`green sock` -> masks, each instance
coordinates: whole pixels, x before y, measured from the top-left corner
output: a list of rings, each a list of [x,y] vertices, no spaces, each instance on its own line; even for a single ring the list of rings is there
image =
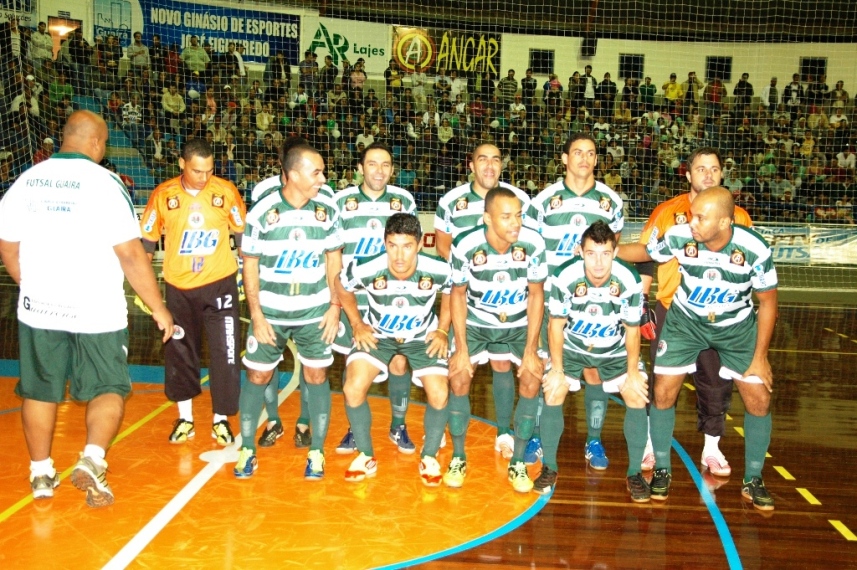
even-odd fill
[[[511,462],[523,461],[526,447],[529,440],[532,435],[533,429],[538,408],[538,398],[534,397],[528,398],[523,396],[519,396],[515,414],[514,450]]]
[[[263,403],[265,391],[267,385],[260,385],[247,381],[241,388],[239,400],[240,425],[242,440],[242,447],[248,448],[255,451],[255,434],[257,429]]]
[[[507,372],[493,372],[493,394],[498,435],[511,432],[510,428],[514,409],[515,389],[515,377],[511,369]]]
[[[269,421],[280,422],[280,419],[278,409],[278,393],[279,383],[276,377],[280,374],[275,370],[274,377],[265,388],[264,395],[265,409],[267,413]]]
[[[436,409],[427,403],[424,419],[424,426],[425,440],[421,456],[429,456],[434,457],[437,455],[446,425],[449,419],[449,409],[447,405],[440,409]]]
[[[606,416],[608,400],[602,384],[587,384],[585,386],[585,403],[587,426],[587,443],[594,440],[600,440],[602,427]]]
[[[540,389],[538,397],[538,407],[535,420],[535,424],[533,428],[532,438],[540,438],[540,431],[541,415],[545,405],[543,391]]]
[[[302,365],[299,374],[300,404],[300,414],[297,420],[297,424],[309,426],[310,422],[310,414],[308,405],[309,397],[303,369]]]
[[[558,471],[557,458],[558,448],[561,436],[564,430],[564,424],[563,405],[546,405],[543,407],[541,419],[542,425],[542,442],[543,454],[542,461],[543,465],[548,467],[555,471]]]
[[[631,408],[626,408],[624,423],[624,433],[626,440],[628,450],[629,464],[627,471],[628,476],[634,475],[641,472],[641,465],[647,441],[647,416],[645,407],[637,409]]]
[[[409,403],[411,380],[411,372],[407,371],[402,375],[389,374],[388,379],[388,388],[392,414],[391,429],[405,424],[405,418]]]
[[[764,416],[755,416],[745,412],[744,424],[745,440],[745,482],[753,477],[762,477],[762,469],[764,465],[765,457],[770,443],[772,428],[772,418],[770,412]]]
[[[326,437],[329,425],[329,418],[331,407],[331,393],[328,380],[320,384],[311,384],[307,383],[308,403],[312,436],[311,450],[316,450],[323,451],[323,447]]]
[[[652,405],[649,416],[651,437],[656,460],[656,469],[660,469],[664,468],[671,471],[671,444],[675,422],[675,405],[665,410],[660,410]]]
[[[453,442],[453,456],[466,458],[465,451],[465,438],[470,419],[471,409],[469,395],[460,396],[450,393],[448,406],[449,414],[449,427]]]
[[[371,426],[372,420],[370,407],[365,399],[362,404],[355,407],[351,407],[346,403],[345,408],[346,414],[355,438],[355,444],[358,451],[362,452],[371,457],[374,456],[374,452],[371,437]]]

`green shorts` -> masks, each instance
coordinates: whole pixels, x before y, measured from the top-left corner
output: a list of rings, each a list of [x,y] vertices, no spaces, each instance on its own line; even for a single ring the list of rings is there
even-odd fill
[[[605,392],[612,393],[619,393],[627,377],[627,355],[617,355],[597,356],[585,354],[565,349],[563,353],[563,366],[566,380],[569,385],[569,390],[573,392],[580,391],[584,368],[596,368],[600,378]],[[638,368],[642,375],[647,378],[644,364],[641,360],[638,364]]]
[[[287,341],[292,338],[297,348],[298,358],[302,364],[311,368],[324,368],[333,364],[332,345],[323,342],[321,338],[322,331],[319,327],[319,323],[314,323],[296,326],[291,326],[272,324],[275,335],[276,345],[260,344],[253,334],[252,321],[247,332],[246,353],[242,360],[247,368],[262,371],[269,371],[275,369],[282,360]]]
[[[527,338],[527,327],[507,328],[497,329],[468,325],[466,329],[467,344],[471,363],[476,364],[484,364],[490,360],[501,361],[510,361],[519,366],[522,360]]]
[[[412,370],[412,382],[419,387],[423,387],[421,377],[432,375],[448,376],[448,363],[446,359],[427,356],[426,351],[429,345],[422,339],[408,341],[400,343],[394,339],[384,338],[377,340],[378,348],[364,351],[354,347],[347,359],[346,365],[358,359],[366,360],[382,372],[373,381],[377,383],[386,381],[388,374],[388,365],[393,357],[400,354],[406,357]]]
[[[340,321],[336,337],[330,347],[336,352],[347,356],[351,353],[353,346],[353,330],[349,321],[344,311],[340,311]]]
[[[109,393],[126,396],[132,391],[127,361],[128,329],[104,333],[75,333],[34,328],[19,322],[20,380],[15,389],[16,394],[23,398],[46,402],[59,403],[65,398],[66,383],[70,381],[70,396],[77,401],[89,401],[98,396]]]
[[[693,320],[676,308],[671,308],[667,313],[658,344],[654,369],[656,374],[675,375],[695,372],[697,359],[700,352],[710,348],[717,351],[721,359],[720,377],[729,380],[743,380],[743,374],[749,367],[752,361],[756,344],[757,330],[755,313],[751,313],[745,321],[725,327],[719,327]],[[761,379],[746,379],[752,383],[761,383]]]

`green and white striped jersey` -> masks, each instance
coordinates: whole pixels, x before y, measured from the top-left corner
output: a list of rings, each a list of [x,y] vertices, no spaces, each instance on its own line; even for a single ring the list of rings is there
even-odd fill
[[[732,224],[732,239],[719,251],[711,251],[693,239],[689,223],[671,227],[659,241],[655,232],[646,249],[655,261],[663,263],[675,257],[680,265],[681,283],[674,297],[672,305],[694,320],[708,322],[714,326],[723,327],[745,320],[753,310],[752,290],[760,292],[776,289],[778,281],[770,248],[764,238],[749,228]]]
[[[339,213],[334,203],[320,194],[301,208],[296,209],[286,202],[279,191],[265,193],[248,214],[241,252],[247,256],[259,258],[260,283],[260,300],[264,316],[273,324],[296,326],[320,321],[330,302],[330,293],[326,277],[325,253],[341,249],[343,245],[339,227]]]
[[[596,287],[586,278],[583,258],[576,257],[567,261],[554,270],[550,278],[551,284],[548,303],[548,310],[551,317],[568,319],[564,330],[565,336],[564,348],[569,351],[596,356],[627,356],[625,344],[625,329],[623,325],[639,326],[643,301],[641,280],[636,270],[630,265],[618,259],[614,259],[610,276],[604,285]]]
[[[559,181],[547,187],[532,200],[528,217],[534,221],[534,226],[544,238],[548,253],[547,258],[548,267],[552,270],[573,257],[575,247],[580,244],[582,233],[595,221],[601,220],[607,223],[614,232],[620,233],[624,227],[623,201],[614,191],[601,182],[596,182],[594,187],[580,197],[566,186],[564,181]]]
[[[484,198],[478,195],[472,188],[472,182],[457,187],[449,191],[439,200],[434,221],[434,229],[449,234],[453,240],[461,233],[483,223],[484,205]],[[529,196],[521,190],[505,182],[500,182],[499,186],[506,188],[514,192],[521,201],[522,206],[523,224],[533,228],[533,222],[529,219],[530,201]]]
[[[496,328],[515,328],[527,325],[528,283],[542,283],[548,278],[548,270],[545,259],[545,242],[535,230],[522,226],[517,241],[504,253],[497,252],[486,240],[486,226],[480,225],[459,235],[453,242],[451,251],[452,285],[467,285],[468,325]]]
[[[371,257],[353,260],[341,275],[341,280],[345,289],[350,292],[365,291],[368,298],[368,313],[366,322],[374,328],[378,338],[393,338],[406,341],[424,339],[427,333],[437,328],[438,318],[433,309],[438,293],[449,293],[451,285],[451,271],[448,263],[441,258],[422,253],[418,254],[416,272],[406,280],[396,279],[388,268],[388,254],[384,252]]]

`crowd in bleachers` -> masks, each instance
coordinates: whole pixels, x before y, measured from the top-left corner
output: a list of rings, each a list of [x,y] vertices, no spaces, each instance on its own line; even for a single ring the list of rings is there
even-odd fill
[[[450,70],[403,72],[392,60],[381,78],[368,78],[361,59],[336,65],[307,51],[300,62],[289,62],[282,52],[271,57],[261,75],[251,72],[243,61],[243,46],[230,44],[226,53],[216,53],[193,37],[184,49],[134,34],[133,44],[123,51],[114,36],[98,37],[91,46],[77,29],[64,41],[55,59],[38,50],[43,24],[36,30],[18,30],[18,45],[3,57],[0,192],[28,165],[43,159],[58,148],[62,126],[80,96],[92,98],[114,129],[120,129],[142,156],[156,183],[178,174],[177,156],[182,144],[193,137],[207,138],[214,145],[216,174],[232,181],[248,195],[255,182],[278,173],[276,150],[285,136],[305,136],[323,154],[331,186],[342,188],[360,180],[355,161],[362,148],[374,141],[386,142],[394,151],[397,184],[413,192],[422,210],[434,210],[438,196],[468,179],[467,152],[480,142],[494,142],[504,154],[502,179],[533,195],[564,175],[561,147],[570,134],[588,132],[598,141],[598,177],[625,199],[627,216],[647,216],[656,204],[685,189],[686,156],[699,146],[716,146],[724,157],[724,183],[757,221],[833,222],[853,224],[852,201],[857,191],[855,145],[849,117],[853,104],[841,81],[831,88],[823,75],[800,77],[783,86],[774,78],[762,89],[753,86],[745,73],[729,92],[717,77],[704,83],[691,72],[683,82],[674,73],[665,83],[627,79],[620,88],[607,73],[597,80],[588,66],[562,83],[555,74],[542,83],[528,69],[520,80],[515,69],[498,79],[488,72],[466,77]]]

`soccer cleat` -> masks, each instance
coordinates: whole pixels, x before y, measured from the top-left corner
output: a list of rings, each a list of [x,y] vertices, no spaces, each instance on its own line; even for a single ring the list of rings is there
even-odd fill
[[[377,462],[375,457],[371,457],[362,452],[353,460],[345,474],[345,480],[351,482],[357,482],[374,477],[377,473]]]
[[[74,486],[79,489],[87,492],[86,502],[88,506],[95,508],[112,505],[114,501],[113,493],[106,480],[107,465],[106,461],[84,456],[82,453],[71,474],[71,479]]]
[[[335,450],[337,454],[348,454],[352,453],[356,451],[356,445],[353,433],[350,427],[347,432],[338,445]]]
[[[409,437],[406,426],[403,424],[390,430],[389,434],[389,438],[397,447],[400,453],[412,455],[416,450],[415,444],[411,440]]]
[[[312,439],[310,431],[308,427],[305,431],[301,431],[297,425],[295,428],[295,433],[293,437],[294,444],[296,448],[306,448],[310,446]]]
[[[524,463],[527,465],[532,465],[538,462],[543,457],[543,451],[540,438],[534,437],[527,442],[524,455]]]
[[[236,478],[243,479],[252,477],[258,468],[258,462],[255,454],[255,450],[246,447],[242,447],[239,452],[238,460],[233,471]]]
[[[585,458],[589,463],[590,467],[596,470],[603,470],[607,469],[609,462],[604,448],[600,440],[591,440],[585,446]]]
[[[179,444],[184,443],[191,439],[195,436],[194,423],[180,418],[174,422],[174,426],[169,438],[169,442],[173,444]]]
[[[663,468],[655,470],[650,486],[650,496],[652,500],[664,501],[668,498],[671,479],[671,474],[667,469]]]
[[[731,467],[720,450],[715,448],[714,450],[704,449],[701,460],[701,465],[708,468],[709,472],[713,475],[719,477],[729,477],[731,474]]]
[[[543,466],[540,474],[533,483],[533,491],[543,495],[551,493],[555,487],[558,474],[557,472],[544,465]]]
[[[650,502],[652,495],[651,489],[649,485],[643,477],[641,473],[626,477],[626,485],[632,501],[638,503],[643,503]]]
[[[308,454],[304,477],[308,481],[321,481],[324,477],[324,471],[325,459],[322,451],[318,450],[311,450]]]
[[[453,457],[448,467],[448,471],[443,475],[442,480],[446,486],[454,488],[459,488],[463,486],[463,482],[466,475],[466,460],[459,457]]]
[[[423,484],[428,487],[436,487],[440,485],[442,480],[442,477],[439,464],[435,457],[428,456],[423,456],[419,466],[420,477]]]
[[[218,444],[222,446],[226,446],[234,443],[234,437],[230,427],[226,420],[222,420],[212,425],[212,438],[215,439]]]
[[[59,475],[55,470],[55,474],[52,476],[46,474],[35,476],[31,475],[30,478],[31,487],[34,499],[41,499],[52,498],[54,495],[54,490],[60,483]]]
[[[509,465],[507,470],[508,474],[508,478],[514,490],[521,493],[528,493],[533,489],[534,485],[529,477],[526,466],[523,461],[518,461]]]
[[[514,439],[512,435],[507,433],[498,435],[495,440],[495,451],[501,453],[501,456],[505,459],[510,459],[514,452]]]
[[[770,511],[774,510],[774,502],[760,477],[752,477],[750,481],[743,483],[741,492],[744,499],[752,502],[753,506],[757,509],[763,511]]]
[[[266,427],[257,442],[260,447],[270,447],[274,446],[277,440],[284,435],[284,429],[281,422],[277,421],[273,427]]]

